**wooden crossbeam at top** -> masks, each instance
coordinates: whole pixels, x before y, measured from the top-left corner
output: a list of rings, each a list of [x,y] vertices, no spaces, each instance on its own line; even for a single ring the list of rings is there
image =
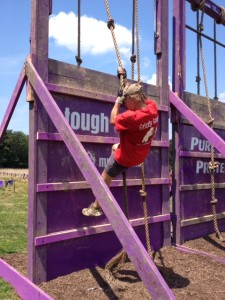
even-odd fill
[[[220,22],[222,17],[222,11],[221,6],[218,5],[214,2],[210,0],[206,0],[205,7],[205,13],[214,19],[218,22]],[[191,4],[195,5],[196,4],[200,4],[201,0],[185,0]],[[225,21],[224,21],[220,23],[223,25],[225,25]]]

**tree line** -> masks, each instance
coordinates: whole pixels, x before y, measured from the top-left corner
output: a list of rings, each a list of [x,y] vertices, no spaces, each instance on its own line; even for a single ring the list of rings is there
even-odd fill
[[[0,168],[28,168],[28,144],[29,136],[24,133],[20,131],[17,131],[7,130],[0,145]]]

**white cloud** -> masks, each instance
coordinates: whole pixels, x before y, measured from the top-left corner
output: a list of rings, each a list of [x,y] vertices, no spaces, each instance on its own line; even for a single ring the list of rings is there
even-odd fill
[[[81,47],[82,53],[95,55],[104,54],[108,52],[115,51],[111,32],[108,28],[106,22],[89,17],[85,16],[81,16]],[[65,47],[71,51],[76,52],[77,48],[77,17],[72,11],[67,14],[64,12],[60,12],[59,14],[51,16],[49,22],[49,37],[55,40],[55,43],[60,46]],[[131,31],[123,26],[116,24],[114,32],[115,32],[116,40],[120,50],[121,54],[124,56],[130,55],[130,51],[132,38]]]
[[[219,101],[224,102],[225,102],[225,92],[221,93],[219,95]]]
[[[146,81],[148,84],[156,85],[157,77],[156,73],[155,75],[154,73],[150,79]],[[170,75],[168,78],[168,83],[171,90],[172,88],[172,84],[170,79]]]
[[[148,80],[147,81],[148,84],[156,85],[156,81],[157,79],[156,74],[153,74],[151,78]]]

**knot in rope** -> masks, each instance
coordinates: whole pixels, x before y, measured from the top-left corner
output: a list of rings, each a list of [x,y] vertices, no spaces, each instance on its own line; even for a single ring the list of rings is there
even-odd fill
[[[220,19],[215,22],[218,24],[223,24],[225,20],[225,8],[221,6],[220,8],[221,10],[221,15]]]
[[[211,204],[215,204],[214,205],[219,201],[215,198],[211,200]]]
[[[111,28],[115,29],[115,26],[114,19],[110,18],[107,23],[107,27],[111,30]]]
[[[201,78],[198,74],[196,77],[196,81],[197,83],[201,81]]]
[[[212,118],[206,123],[211,127],[212,126],[214,122],[214,118],[210,117]]]
[[[204,31],[204,26],[201,22],[198,26],[199,30],[200,31]]]
[[[191,9],[194,11],[202,10],[205,6],[205,4],[206,0],[203,0],[199,3],[193,4],[191,4]]]
[[[139,191],[140,194],[143,198],[147,196],[147,192],[142,189],[140,190]]]
[[[209,167],[210,172],[211,172],[215,170],[219,167],[220,163],[219,162],[215,162],[211,161],[209,163],[208,169]]]
[[[77,64],[80,68],[80,66],[82,63],[82,58],[81,60],[80,56],[76,56],[76,58],[75,56]]]
[[[136,63],[136,55],[134,54],[132,54],[130,58],[130,60],[132,63]]]

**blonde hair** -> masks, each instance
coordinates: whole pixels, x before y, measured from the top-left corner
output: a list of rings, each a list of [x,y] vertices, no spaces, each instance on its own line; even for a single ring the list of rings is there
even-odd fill
[[[135,99],[133,100],[137,102],[141,102],[145,103],[147,99],[145,95],[142,93],[133,95],[129,96],[133,98],[131,99]]]

